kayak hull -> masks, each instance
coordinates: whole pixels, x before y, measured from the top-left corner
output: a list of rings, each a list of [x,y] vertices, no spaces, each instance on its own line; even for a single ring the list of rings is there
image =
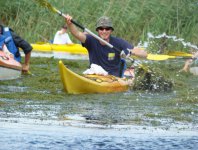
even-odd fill
[[[21,76],[21,72],[22,68],[21,64],[13,59],[14,58],[7,57],[3,51],[0,51],[0,80],[9,80],[19,78]]]
[[[88,75],[82,76],[78,74],[77,74],[70,70],[64,65],[62,61],[59,61],[59,67],[61,78],[65,92],[69,93],[70,94],[75,94],[102,93],[106,93],[123,92],[128,90],[132,82],[121,78],[118,78],[113,76],[107,75],[108,76],[96,75]]]
[[[48,52],[65,52],[73,54],[79,54],[86,55],[88,54],[87,49],[83,47],[79,44],[53,44],[47,43],[41,44],[37,43],[39,44],[31,44],[32,48],[33,46],[33,51]]]

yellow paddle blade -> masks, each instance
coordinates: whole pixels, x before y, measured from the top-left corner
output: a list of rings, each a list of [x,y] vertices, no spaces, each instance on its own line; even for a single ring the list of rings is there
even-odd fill
[[[53,7],[50,3],[45,0],[34,0],[37,2],[42,6],[47,8],[51,11],[55,13],[57,13],[57,9]]]
[[[147,59],[152,60],[160,61],[169,59],[170,58],[177,58],[174,56],[165,55],[153,54],[148,54]]]
[[[187,53],[183,52],[176,51],[174,52],[169,52],[168,55],[175,56],[189,57],[192,57],[192,54]]]

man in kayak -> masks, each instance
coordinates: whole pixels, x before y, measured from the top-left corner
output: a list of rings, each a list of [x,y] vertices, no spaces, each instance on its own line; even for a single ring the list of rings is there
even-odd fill
[[[112,45],[120,50],[121,51],[113,50],[115,49],[109,47],[100,41],[96,39],[92,36],[86,33],[79,31],[71,21],[72,17],[68,15],[66,15],[66,22],[72,34],[75,37],[82,42],[82,45],[88,50],[89,56],[90,65],[92,64],[96,64],[100,66],[111,75],[118,76],[116,77],[121,77],[121,57],[128,57],[131,55],[135,55],[141,57],[147,57],[147,53],[143,50],[134,47],[126,41],[120,38],[115,37],[111,35],[114,30],[111,20],[109,17],[104,16],[98,19],[96,26],[96,31],[98,32],[98,36]]]
[[[65,25],[64,24],[60,30],[56,32],[53,42],[53,44],[72,44],[72,42],[67,32],[67,26]]]
[[[24,64],[22,66],[22,71],[26,73],[29,71],[29,64],[31,55],[32,47],[29,43],[16,34],[13,30],[8,27],[4,27],[0,22],[0,35],[4,37],[5,39],[5,41],[4,41],[8,50],[14,55],[14,59],[19,62],[21,62],[21,56],[19,50],[20,47],[23,51],[25,55],[24,62]]]

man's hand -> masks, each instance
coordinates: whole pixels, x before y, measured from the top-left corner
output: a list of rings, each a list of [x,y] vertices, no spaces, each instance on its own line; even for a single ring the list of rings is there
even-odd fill
[[[124,58],[129,58],[131,54],[131,51],[128,49],[124,50],[122,50],[120,54],[121,57]]]
[[[23,64],[22,67],[22,72],[24,73],[28,73],[29,71],[29,64]]]

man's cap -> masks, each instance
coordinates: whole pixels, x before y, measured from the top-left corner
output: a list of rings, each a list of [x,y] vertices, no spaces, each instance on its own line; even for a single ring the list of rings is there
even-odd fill
[[[99,27],[109,27],[113,30],[114,30],[111,19],[110,18],[106,16],[104,16],[100,17],[97,21],[96,27],[96,31],[97,31]]]

